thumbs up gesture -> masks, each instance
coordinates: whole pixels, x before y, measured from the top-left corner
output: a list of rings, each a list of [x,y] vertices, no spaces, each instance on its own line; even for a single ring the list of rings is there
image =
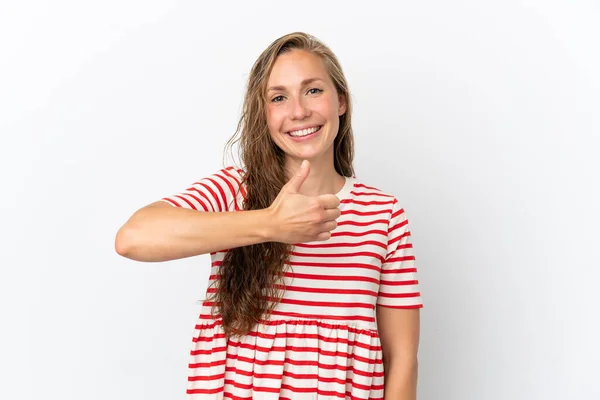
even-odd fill
[[[331,231],[337,227],[336,219],[341,215],[339,208],[340,200],[333,194],[314,196],[306,196],[298,193],[310,172],[310,161],[304,160],[296,173],[283,187],[277,197],[268,209],[273,219],[273,225],[276,229],[273,233],[273,241],[291,244],[313,241],[321,241],[328,240],[331,236]]]

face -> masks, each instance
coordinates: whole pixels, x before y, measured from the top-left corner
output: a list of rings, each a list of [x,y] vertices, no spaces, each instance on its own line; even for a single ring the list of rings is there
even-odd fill
[[[279,148],[283,150],[288,158],[300,162],[304,159],[311,160],[322,158],[330,158],[333,163],[333,144],[339,128],[339,118],[346,110],[345,97],[338,94],[321,58],[309,52],[298,50],[293,50],[282,54],[276,59],[267,84],[267,104],[266,109],[268,129],[273,140]]]

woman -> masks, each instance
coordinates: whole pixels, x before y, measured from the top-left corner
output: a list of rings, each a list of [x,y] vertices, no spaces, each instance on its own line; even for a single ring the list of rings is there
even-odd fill
[[[190,399],[254,398],[263,399],[416,399],[420,295],[407,217],[394,196],[359,182],[354,173],[350,94],[340,64],[332,51],[312,36],[295,32],[274,41],[260,56],[251,70],[239,128],[228,144],[239,142],[243,168],[228,166],[194,184],[182,193],[164,198],[137,211],[118,232],[115,243],[118,254],[138,261],[163,261],[211,253],[212,265],[209,286],[194,334],[187,393]]]

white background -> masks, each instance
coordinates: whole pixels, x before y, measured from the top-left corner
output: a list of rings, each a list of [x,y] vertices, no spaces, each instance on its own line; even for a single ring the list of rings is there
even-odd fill
[[[254,59],[276,38],[298,29],[316,35],[338,54],[353,93],[357,178],[398,196],[410,220],[423,294],[419,400],[599,399],[600,338],[598,152],[600,145],[600,7],[597,1],[485,1],[365,2],[329,1],[224,3],[218,6],[197,1],[3,1],[0,7],[0,80],[1,262],[0,399],[184,399],[192,331],[209,272],[209,255],[165,263],[139,263],[118,256],[114,250],[114,234],[136,209],[179,190],[222,167],[223,146],[237,126],[245,83]]]

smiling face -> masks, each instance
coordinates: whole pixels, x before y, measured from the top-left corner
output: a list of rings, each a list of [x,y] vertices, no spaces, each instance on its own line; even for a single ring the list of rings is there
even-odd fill
[[[267,83],[267,97],[266,113],[269,132],[276,145],[286,154],[286,158],[299,162],[304,159],[313,160],[324,157],[333,161],[333,144],[339,128],[339,118],[346,110],[345,98],[337,93],[335,86],[321,58],[310,52],[299,50],[292,50],[277,56]]]

